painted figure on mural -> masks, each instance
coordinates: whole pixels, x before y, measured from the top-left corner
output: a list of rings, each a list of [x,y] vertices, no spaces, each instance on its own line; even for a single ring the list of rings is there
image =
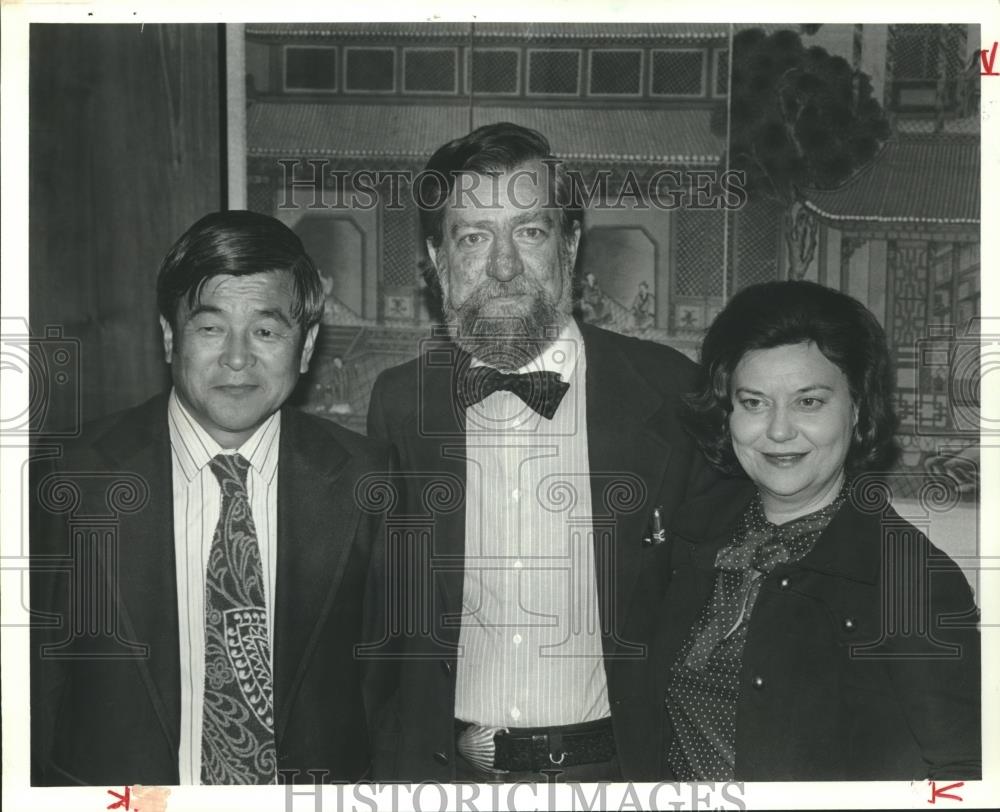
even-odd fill
[[[584,277],[580,302],[580,306],[584,321],[591,324],[603,324],[609,321],[611,316],[609,311],[607,297],[593,273],[588,271]]]
[[[331,410],[339,409],[347,412],[351,411],[349,400],[349,370],[340,356],[334,356],[332,363],[332,373],[330,383],[330,389],[332,397]]]
[[[637,294],[632,302],[631,312],[633,319],[635,328],[640,329],[653,326],[655,317],[655,297],[649,290],[649,286],[647,282],[643,281],[639,283]]]
[[[353,411],[351,404],[352,386],[354,382],[353,369],[346,364],[341,356],[337,355],[330,358],[320,359],[316,366],[314,379],[305,409],[320,415],[350,415]]]

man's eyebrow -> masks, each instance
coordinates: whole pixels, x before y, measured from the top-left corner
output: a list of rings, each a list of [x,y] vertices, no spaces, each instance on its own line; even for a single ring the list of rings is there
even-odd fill
[[[511,222],[515,225],[522,225],[528,222],[540,222],[551,228],[554,220],[550,212],[541,210],[523,212],[513,217]],[[490,230],[496,226],[495,221],[487,220],[466,220],[452,223],[449,229],[449,234],[454,237],[460,229],[471,228],[485,230]]]
[[[253,314],[259,317],[275,319],[290,329],[294,327],[292,322],[283,310],[272,308],[256,309]],[[198,304],[189,312],[187,317],[189,320],[201,314],[219,314],[223,312],[221,308],[213,305]]]
[[[273,318],[283,323],[286,327],[291,328],[294,326],[286,314],[280,309],[275,309],[262,309],[254,310],[255,314],[267,318]]]
[[[191,308],[187,315],[188,320],[205,313],[212,314],[218,314],[222,312],[221,308],[213,305],[208,305],[200,303]]]
[[[514,217],[513,222],[518,225],[530,222],[540,222],[549,227],[551,227],[554,221],[549,211],[542,210],[532,212],[524,212]]]
[[[453,237],[457,234],[459,230],[466,228],[473,228],[485,230],[489,230],[492,224],[490,222],[481,220],[472,222],[465,221],[451,224],[449,228],[449,235]]]

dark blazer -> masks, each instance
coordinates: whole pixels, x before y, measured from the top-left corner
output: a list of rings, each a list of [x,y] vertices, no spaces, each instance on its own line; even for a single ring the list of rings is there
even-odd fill
[[[974,779],[980,776],[980,642],[977,627],[978,613],[967,581],[955,563],[881,499],[857,498],[857,487],[808,554],[797,563],[781,565],[765,576],[751,619],[743,657],[736,722],[736,781]],[[662,753],[667,754],[673,733],[664,705],[670,668],[713,587],[715,553],[730,542],[746,500],[731,500],[727,505],[708,497],[700,511],[714,518],[709,536],[700,538],[680,517],[670,536],[672,580],[660,612],[662,621],[656,645],[656,682],[649,708],[663,720]]]
[[[464,573],[465,515],[465,431],[463,410],[453,403],[454,370],[468,363],[468,356],[450,343],[431,348],[414,361],[383,372],[374,386],[369,414],[369,434],[389,440],[399,457],[399,490],[387,534],[392,543],[379,565],[386,574],[380,582],[389,595],[374,602],[383,639],[375,649],[383,673],[396,669],[385,681],[385,701],[371,724],[376,728],[374,775],[379,780],[453,780],[455,679]],[[660,549],[642,544],[653,508],[659,505],[668,520],[684,497],[714,482],[715,477],[677,421],[680,394],[692,387],[696,365],[670,348],[581,325],[586,355],[587,418],[599,607],[611,714],[622,772],[626,779],[657,778],[660,760],[652,743],[659,724],[644,705],[648,650],[657,603],[666,583],[666,567],[659,564]]]
[[[32,642],[32,781],[37,784],[177,784],[180,713],[180,679],[171,461],[165,395],[140,406],[94,424],[55,461],[37,466],[32,478],[32,606],[39,626],[47,616],[60,625],[34,630]],[[278,770],[321,770],[319,780],[357,780],[369,769],[370,759],[362,701],[360,669],[352,648],[361,640],[363,591],[378,520],[358,509],[354,484],[371,472],[386,471],[387,453],[383,446],[323,420],[286,408],[283,412],[278,467],[279,484],[274,647],[274,699]],[[76,554],[76,565],[87,570],[81,580],[83,593],[70,598],[70,538],[93,530],[115,539],[95,555]],[[71,624],[95,617],[97,628],[116,628],[116,634],[78,634],[57,650],[58,657],[39,656],[39,646],[67,640]],[[313,783],[317,778],[300,772],[290,779]],[[69,599],[85,613],[67,611]]]

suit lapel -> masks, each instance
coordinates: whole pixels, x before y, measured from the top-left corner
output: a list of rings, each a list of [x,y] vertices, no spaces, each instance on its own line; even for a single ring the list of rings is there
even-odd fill
[[[697,618],[709,599],[716,580],[715,558],[720,548],[732,543],[738,522],[754,492],[753,486],[743,478],[720,479],[711,491],[687,501],[676,511],[666,533],[669,550],[669,568],[673,574],[664,600],[658,613],[656,652],[659,658],[655,664],[659,696],[664,696],[670,671]]]
[[[436,633],[455,647],[458,643],[463,592],[466,524],[466,435],[464,410],[456,404],[454,396],[456,376],[462,374],[471,361],[471,356],[453,345],[448,346],[439,357],[433,350],[420,356],[418,412],[411,418],[416,425],[407,428],[403,435],[412,445],[408,452],[412,464],[407,466],[414,474],[406,486],[419,490],[410,497],[410,507],[432,522],[430,551],[434,588],[440,595],[440,602],[434,600]]]
[[[326,621],[341,581],[361,516],[354,494],[353,483],[339,480],[351,458],[347,451],[330,436],[318,431],[308,431],[300,414],[292,408],[282,409],[278,470],[277,565],[275,605],[274,694],[276,717],[276,737],[280,741],[288,721],[295,693],[322,625]]]
[[[180,725],[180,678],[171,454],[167,418],[167,399],[164,394],[125,414],[121,422],[98,441],[97,450],[109,461],[111,473],[134,474],[148,486],[148,503],[138,511],[118,513],[118,576],[117,580],[119,632],[129,641],[148,646],[148,656],[136,660],[136,665],[172,750],[177,751]]]
[[[609,343],[602,331],[581,324],[586,354],[587,377],[586,384],[588,441],[593,509],[595,520],[595,561],[605,655],[616,651],[642,558],[642,540],[671,455],[671,444],[658,428],[657,414],[664,408],[663,400],[634,369],[627,356]],[[603,519],[611,536],[599,531]]]
[[[726,537],[725,541],[720,538],[717,544],[705,544],[697,545],[675,538],[669,538],[667,543],[671,545],[670,556],[670,566],[676,575],[672,578],[665,599],[658,610],[657,641],[653,647],[656,657],[651,665],[657,687],[655,696],[665,697],[671,669],[697,618],[703,609],[711,594],[715,579],[714,558],[716,550],[732,537]]]

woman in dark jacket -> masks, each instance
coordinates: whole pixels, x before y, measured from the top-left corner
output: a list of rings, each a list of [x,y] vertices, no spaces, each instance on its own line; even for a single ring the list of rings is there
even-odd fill
[[[665,706],[663,752],[668,773],[676,780],[974,779],[980,776],[980,655],[977,610],[967,581],[953,561],[889,507],[889,492],[880,475],[895,460],[893,374],[883,330],[869,311],[849,296],[809,282],[779,282],[749,287],[735,296],[710,327],[702,348],[703,386],[690,400],[689,421],[707,457],[727,474],[745,473],[757,488],[750,499],[708,500],[685,515],[712,515],[711,537],[693,538],[680,523],[670,533],[672,577],[657,646],[657,693]]]

